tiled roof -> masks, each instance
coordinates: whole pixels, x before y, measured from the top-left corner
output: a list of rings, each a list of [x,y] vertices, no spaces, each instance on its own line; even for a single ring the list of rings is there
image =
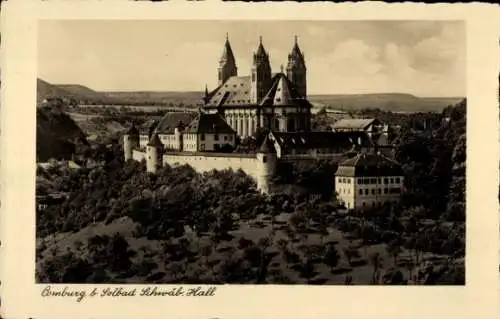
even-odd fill
[[[334,123],[333,126],[334,129],[360,129],[360,130],[364,129],[375,121],[377,120],[375,119],[340,119],[340,120]]]
[[[209,98],[208,105],[241,105],[250,104],[250,94],[251,84],[249,76],[244,76],[240,77],[236,76],[231,76],[225,83],[220,86],[215,90],[209,94]]]
[[[257,106],[251,103],[251,78],[248,76],[237,77],[239,76],[232,76],[222,85],[208,94],[208,101],[207,105],[212,106]],[[306,98],[302,97],[291,81],[282,73],[278,73],[273,76],[270,89],[259,104],[262,106],[269,106],[276,105],[283,106],[288,105],[292,106],[295,105],[305,107],[312,107]]]
[[[176,127],[184,127],[188,125],[195,117],[196,113],[169,112],[165,114],[156,127],[155,132],[159,134],[173,134]]]
[[[158,125],[159,121],[154,119],[148,119],[140,126],[139,130],[140,134],[149,135],[149,133],[153,131],[154,128]]]
[[[189,133],[205,133],[212,134],[216,133],[227,134],[237,134],[227,123],[221,115],[217,114],[199,113],[197,117],[186,127],[184,132]]]
[[[361,153],[340,163],[336,175],[341,176],[402,176],[403,172],[401,166],[393,160],[381,154],[367,153]]]
[[[273,132],[271,133],[276,141],[282,148],[299,149],[314,149],[333,148],[341,150],[348,151],[360,141],[361,141],[361,146],[370,146],[371,142],[368,136],[363,132],[326,132]]]
[[[311,107],[311,104],[307,100],[307,99],[301,96],[298,91],[285,74],[279,73],[273,77],[272,84],[271,88],[261,101],[260,105],[265,106],[274,106],[272,105],[281,106],[295,106]]]

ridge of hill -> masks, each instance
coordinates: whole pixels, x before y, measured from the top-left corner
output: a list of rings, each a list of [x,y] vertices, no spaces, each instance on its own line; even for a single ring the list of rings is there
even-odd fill
[[[41,102],[42,101],[46,98],[55,97],[75,97],[75,94],[59,86],[51,84],[50,83],[38,78],[37,81],[37,102]]]
[[[55,86],[59,87],[73,94],[90,99],[90,98],[97,99],[105,99],[106,95],[101,92],[95,91],[85,86],[77,84],[57,84],[53,86]]]
[[[369,108],[395,112],[406,112],[410,113],[417,112],[440,112],[449,105],[453,105],[461,101],[463,97],[452,97],[438,98],[418,97],[410,94],[400,93],[384,93],[378,94],[373,94],[337,95],[310,95],[309,99],[312,104],[318,107],[323,107],[351,111],[356,111]]]
[[[37,97],[39,102],[49,96],[61,96],[98,105],[102,104],[127,105],[185,105],[190,106],[201,105],[202,91],[188,91],[184,92],[174,91],[96,91],[85,86],[76,84],[62,84],[57,85],[38,79]],[[316,107],[323,107],[351,111],[357,111],[370,108],[386,111],[414,113],[419,112],[440,112],[448,106],[459,103],[464,97],[418,97],[411,94],[401,93],[371,93],[367,94],[310,94],[307,99]]]
[[[53,84],[38,78],[37,81],[37,102],[39,103],[43,101],[44,99],[49,98],[57,97],[62,98],[66,98],[78,101],[88,102],[92,101],[99,102],[103,104],[110,103],[116,103],[119,101],[114,101],[101,92],[95,91],[89,88],[82,85],[74,84]]]

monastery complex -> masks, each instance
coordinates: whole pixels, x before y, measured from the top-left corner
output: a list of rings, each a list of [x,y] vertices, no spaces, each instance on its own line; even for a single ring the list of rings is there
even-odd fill
[[[346,119],[338,121],[330,131],[311,131],[311,104],[307,98],[307,70],[304,55],[299,47],[296,36],[285,69],[282,65],[279,73],[272,73],[269,57],[260,38],[257,50],[253,54],[253,63],[249,76],[239,76],[235,57],[227,36],[218,68],[218,87],[210,91],[206,88],[203,98],[204,106],[195,116],[185,113],[168,113],[158,122],[143,128],[132,127],[123,135],[125,160],[145,161],[148,172],[155,173],[164,165],[189,165],[199,172],[225,169],[242,170],[256,181],[258,189],[266,193],[272,191],[272,180],[279,162],[296,162],[321,159],[338,161],[339,165],[335,179],[335,188],[339,199],[347,208],[356,210],[399,201],[403,188],[404,177],[400,166],[388,156],[382,154],[381,149],[390,148],[388,136],[388,126],[375,119]],[[255,152],[249,153],[234,152],[239,140],[254,137],[257,132],[264,132],[265,136],[262,143]]]

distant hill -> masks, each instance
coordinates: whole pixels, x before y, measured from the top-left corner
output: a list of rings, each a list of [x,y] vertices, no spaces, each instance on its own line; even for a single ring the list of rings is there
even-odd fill
[[[62,85],[58,84],[57,87],[59,87],[73,94],[82,98],[82,99],[97,100],[111,100],[104,93],[95,91],[87,87],[81,85],[73,84],[64,84]]]
[[[314,106],[350,111],[356,111],[369,108],[377,108],[385,111],[400,112],[440,112],[446,107],[457,103],[461,101],[464,97],[436,98],[431,98],[417,97],[410,94],[388,93],[382,94],[370,94],[348,95],[310,95],[309,99]]]
[[[39,107],[37,110],[37,124],[36,139],[37,147],[36,151],[37,157],[37,161],[46,161],[52,158],[57,159],[70,159],[72,154],[75,152],[77,146],[82,145],[88,145],[85,135],[78,125],[65,113],[54,107]]]
[[[46,96],[65,96],[81,102],[100,105],[104,104],[125,105],[179,105],[194,106],[201,105],[201,98],[204,92],[198,91],[177,92],[169,91],[148,91],[126,92],[114,92],[96,91],[82,85],[74,84],[55,85],[39,79],[37,93],[38,101],[42,101]],[[440,112],[446,107],[460,102],[464,97],[437,98],[433,97],[417,97],[411,94],[393,93],[383,93],[381,94],[366,94],[344,95],[327,94],[321,95],[309,95],[309,99],[314,106],[350,111],[356,111],[369,108],[377,108],[384,111],[401,112]]]
[[[42,101],[46,98],[55,97],[75,97],[77,96],[73,93],[68,91],[59,86],[51,84],[43,80],[39,79],[37,79],[37,102],[41,102]]]
[[[41,79],[37,79],[37,102],[39,103],[48,98],[58,97],[71,99],[76,101],[85,103],[93,101],[101,103],[116,103],[119,101],[115,101],[108,97],[104,94],[100,92],[95,91],[87,87],[81,85],[73,84],[52,84],[48,82]]]
[[[127,101],[131,103],[138,103],[142,102],[147,101],[155,102],[161,104],[169,104],[171,103],[176,105],[181,103],[187,105],[202,105],[202,100],[203,92],[193,91],[181,92],[169,91],[165,92],[153,91],[140,91],[136,92],[103,92],[104,95],[110,98],[117,100],[123,101]]]

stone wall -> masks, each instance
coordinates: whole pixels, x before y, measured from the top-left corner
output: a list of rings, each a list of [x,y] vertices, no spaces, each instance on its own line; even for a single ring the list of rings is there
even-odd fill
[[[144,158],[144,160],[146,159],[146,155],[145,151],[135,150],[133,150],[132,155],[132,159],[136,161],[141,162]]]
[[[254,154],[217,153],[206,153],[198,152],[196,153],[167,153],[163,155],[163,164],[174,165],[182,165],[186,164],[192,167],[199,172],[203,172],[213,170],[222,170],[231,168],[231,169],[236,170],[240,169],[250,176],[256,179],[259,177],[260,167]]]

